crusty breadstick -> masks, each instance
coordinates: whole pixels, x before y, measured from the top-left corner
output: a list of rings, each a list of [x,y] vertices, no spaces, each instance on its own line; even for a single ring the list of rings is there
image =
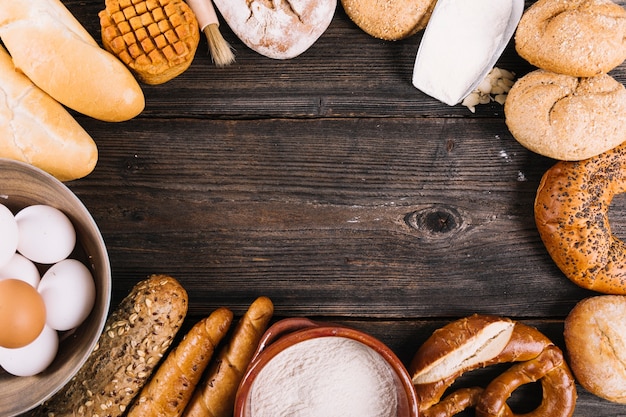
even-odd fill
[[[227,417],[232,416],[236,391],[245,371],[253,356],[261,337],[265,331],[273,314],[273,305],[270,299],[266,297],[258,297],[250,306],[248,310],[238,323],[228,344],[224,346],[208,370],[207,374],[202,383],[198,386],[183,415],[187,417]]]
[[[172,417],[177,417],[181,415],[193,394],[194,390],[210,360],[216,347],[227,332],[232,321],[233,315],[231,311],[225,308],[218,308],[211,315],[196,323],[159,367],[150,381],[145,385],[129,411],[128,417],[145,417],[149,416]]]

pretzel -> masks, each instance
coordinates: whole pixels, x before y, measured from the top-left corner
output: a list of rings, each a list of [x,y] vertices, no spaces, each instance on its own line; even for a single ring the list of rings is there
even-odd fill
[[[420,414],[426,417],[449,417],[472,406],[485,412],[482,416],[515,416],[506,405],[506,401],[517,386],[530,382],[524,372],[533,371],[537,368],[547,367],[545,376],[534,373],[544,386],[544,402],[530,416],[569,416],[573,413],[576,394],[573,378],[558,348],[544,335],[535,328],[501,317],[476,314],[453,322],[437,330],[418,350],[409,368],[418,398]],[[499,377],[483,391],[480,387],[458,390],[441,400],[448,388],[464,373],[480,368],[511,362],[515,362],[512,368]],[[559,413],[545,415],[544,411],[558,403]],[[496,407],[493,402],[497,400],[504,406]],[[497,408],[497,413],[489,414],[493,408]],[[550,367],[551,362],[558,364]]]

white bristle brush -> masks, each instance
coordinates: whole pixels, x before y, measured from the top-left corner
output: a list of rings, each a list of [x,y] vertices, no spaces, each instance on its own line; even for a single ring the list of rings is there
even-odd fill
[[[236,60],[232,48],[224,38],[219,30],[219,23],[218,18],[211,0],[186,0],[188,4],[196,16],[201,30],[206,36],[213,61],[217,67],[223,67],[231,64]]]

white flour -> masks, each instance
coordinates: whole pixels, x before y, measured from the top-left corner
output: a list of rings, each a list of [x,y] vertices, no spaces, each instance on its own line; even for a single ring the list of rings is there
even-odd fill
[[[393,371],[387,363],[376,351],[359,342],[345,337],[321,337],[300,342],[286,349],[274,357],[260,372],[253,383],[250,394],[251,416],[256,417],[392,417],[397,415],[398,400]]]
[[[465,94],[489,64],[490,59],[496,51],[502,40],[513,6],[511,0],[440,0],[426,30],[415,65],[413,77],[413,86],[449,105],[455,105],[463,99]]]

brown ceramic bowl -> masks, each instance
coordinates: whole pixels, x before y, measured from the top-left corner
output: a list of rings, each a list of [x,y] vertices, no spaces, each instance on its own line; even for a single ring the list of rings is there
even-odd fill
[[[343,337],[357,341],[372,349],[384,359],[392,371],[397,394],[397,400],[398,406],[397,417],[418,417],[418,404],[415,390],[408,372],[400,360],[389,348],[376,338],[355,329],[327,323],[320,323],[304,318],[289,318],[277,322],[266,331],[242,380],[237,392],[234,417],[253,417],[250,410],[250,397],[253,384],[256,378],[264,367],[278,354],[286,349],[299,343],[316,338],[331,337]]]
[[[29,205],[44,204],[58,208],[70,218],[77,232],[77,242],[75,251],[70,257],[83,261],[90,269],[96,283],[96,297],[95,304],[89,316],[76,330],[59,333],[60,341],[57,355],[51,365],[40,374],[28,377],[13,376],[0,368],[0,415],[6,417],[18,415],[36,407],[63,387],[76,373],[84,363],[95,346],[104,326],[108,312],[111,294],[111,273],[108,255],[98,227],[89,212],[73,192],[57,179],[41,170],[25,163],[0,158],[0,202],[14,212]]]

